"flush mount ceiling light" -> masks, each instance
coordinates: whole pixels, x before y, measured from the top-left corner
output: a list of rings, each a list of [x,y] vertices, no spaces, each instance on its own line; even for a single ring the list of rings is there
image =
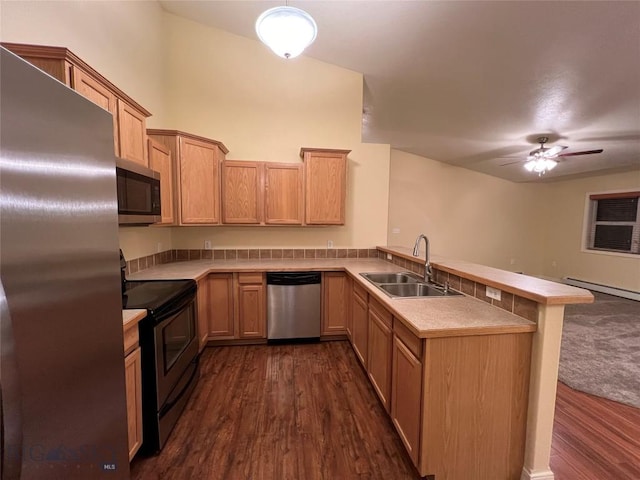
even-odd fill
[[[267,10],[258,17],[255,27],[260,40],[279,56],[287,59],[297,57],[315,40],[317,33],[317,26],[311,15],[300,9],[287,6],[282,6]]]

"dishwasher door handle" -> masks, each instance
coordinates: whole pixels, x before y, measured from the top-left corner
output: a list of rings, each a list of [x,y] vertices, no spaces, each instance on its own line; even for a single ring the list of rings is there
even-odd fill
[[[267,284],[276,285],[296,285],[317,284],[321,283],[321,273],[309,272],[302,273],[296,272],[284,272],[282,273],[267,273]]]

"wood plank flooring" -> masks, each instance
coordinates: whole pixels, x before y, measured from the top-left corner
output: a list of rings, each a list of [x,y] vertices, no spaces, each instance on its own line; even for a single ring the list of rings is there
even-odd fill
[[[550,466],[555,475],[556,480],[640,480],[640,409],[574,390],[562,383],[558,383],[553,439]]]
[[[135,458],[131,466],[133,480],[177,479],[223,480],[250,480],[346,479],[395,480],[419,478],[348,342],[339,341],[305,345],[257,346],[207,348],[202,355],[201,379],[185,411],[161,454],[150,458]],[[640,410],[570,389],[559,383],[551,462],[557,480],[640,480]]]
[[[298,345],[219,347],[205,349],[202,356],[201,379],[185,411],[160,456],[133,460],[131,479],[265,480],[406,479],[419,479],[403,446],[347,341]]]

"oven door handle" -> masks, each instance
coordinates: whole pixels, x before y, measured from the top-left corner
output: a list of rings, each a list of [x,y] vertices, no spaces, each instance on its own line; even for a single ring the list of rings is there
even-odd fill
[[[160,417],[164,416],[168,411],[172,409],[175,404],[177,404],[184,395],[191,385],[193,380],[198,373],[199,355],[194,358],[195,366],[191,375],[189,379],[184,386],[180,392],[172,401],[168,402],[160,409],[159,414]]]
[[[180,312],[182,310],[190,303],[194,301],[194,296],[190,295],[186,295],[185,297],[181,299],[178,303],[172,306],[171,310],[165,312],[161,312],[157,317],[157,323],[159,324],[168,318],[169,318]]]

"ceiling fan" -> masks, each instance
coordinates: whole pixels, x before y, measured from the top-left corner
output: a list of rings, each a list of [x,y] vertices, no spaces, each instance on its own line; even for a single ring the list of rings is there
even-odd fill
[[[603,149],[590,150],[584,151],[561,153],[564,150],[568,148],[567,146],[557,145],[550,147],[545,147],[545,144],[548,142],[549,138],[545,136],[537,137],[537,142],[540,143],[540,147],[532,150],[526,160],[524,168],[530,172],[536,172],[540,176],[553,169],[558,163],[557,158],[602,153]],[[521,162],[521,160],[504,164],[500,166],[510,165]]]

